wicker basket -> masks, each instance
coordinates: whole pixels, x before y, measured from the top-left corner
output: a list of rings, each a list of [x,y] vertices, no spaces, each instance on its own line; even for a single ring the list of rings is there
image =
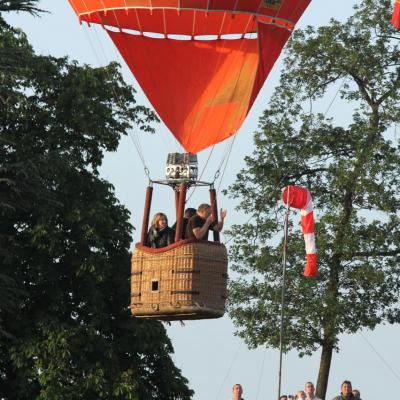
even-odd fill
[[[219,243],[194,240],[185,240],[161,249],[153,249],[137,244],[132,259],[131,296],[131,310],[133,315],[137,317],[152,318],[163,320],[179,320],[217,318],[224,316],[225,308],[227,278],[227,254],[225,246]]]

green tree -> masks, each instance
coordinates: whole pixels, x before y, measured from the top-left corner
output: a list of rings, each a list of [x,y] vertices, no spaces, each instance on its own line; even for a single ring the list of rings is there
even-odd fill
[[[129,313],[130,235],[129,213],[115,198],[113,186],[99,177],[98,171],[105,151],[116,151],[121,135],[134,123],[144,130],[151,130],[150,124],[156,117],[149,109],[136,105],[133,88],[125,84],[115,63],[101,69],[82,66],[67,59],[35,55],[23,32],[9,26],[0,17],[0,295],[0,398],[10,400],[124,399],[145,400],[191,399],[192,392],[171,358],[172,346],[161,323],[134,319]],[[2,1],[0,7],[12,3]]]
[[[277,242],[282,231],[283,206],[280,199],[282,190],[288,184],[302,185],[310,189],[317,212],[316,234],[320,277],[316,280],[303,278],[304,244],[299,226],[291,227],[285,317],[285,351],[296,349],[302,357],[321,349],[321,358],[317,386],[317,396],[325,399],[333,351],[338,350],[340,334],[351,334],[363,329],[373,329],[379,324],[400,322],[399,292],[400,288],[400,162],[399,141],[393,126],[400,121],[399,107],[400,95],[400,36],[390,25],[390,0],[363,0],[355,9],[355,14],[343,23],[332,20],[329,25],[315,29],[311,27],[295,33],[287,49],[284,72],[267,109],[260,120],[260,127],[255,136],[255,150],[246,160],[246,165],[228,191],[231,196],[240,200],[240,208],[253,217],[248,223],[232,228],[234,243],[230,254],[239,277],[230,283],[230,313],[241,337],[252,347],[262,345],[278,347],[279,339],[282,244]],[[337,93],[347,113],[330,118],[317,109],[323,109]]]
[[[37,14],[44,11],[40,9],[35,5],[38,3],[38,0],[0,0],[0,13],[3,12],[28,12],[34,15],[39,15]]]
[[[15,182],[7,176],[5,165],[0,165],[0,171],[0,259],[7,263],[11,253],[8,247],[9,236],[3,232],[3,228],[2,221],[6,210],[12,209],[16,194],[19,190],[15,186]],[[13,311],[21,291],[17,287],[13,278],[1,272],[0,275],[0,309]],[[0,51],[1,59],[0,64],[2,83],[3,83],[13,67],[23,63],[15,61],[22,55],[14,48],[9,48],[5,42],[1,44]],[[38,1],[12,0],[10,1],[0,0],[0,12],[9,11],[21,12],[25,11],[35,15],[40,11],[35,4]],[[1,84],[0,87],[0,104],[1,108],[5,107],[9,99],[10,93],[5,91],[5,87]],[[10,144],[5,137],[1,139],[1,146],[6,146]],[[2,321],[0,316],[0,335],[6,334],[2,326]],[[1,28],[9,27],[1,19]],[[22,170],[20,167],[20,174]]]

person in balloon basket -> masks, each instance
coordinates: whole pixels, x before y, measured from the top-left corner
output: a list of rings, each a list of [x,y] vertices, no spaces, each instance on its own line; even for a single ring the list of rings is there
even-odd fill
[[[186,208],[184,212],[184,215],[182,223],[182,232],[181,239],[185,239],[186,237],[186,230],[188,222],[189,221],[191,217],[195,216],[197,212],[195,208]],[[175,222],[172,226],[171,228],[176,231],[177,222]]]
[[[342,383],[341,388],[341,394],[333,399],[334,400],[355,400],[355,397],[352,392],[352,385],[350,381],[346,380]]]
[[[208,204],[201,204],[198,208],[196,215],[191,218],[188,222],[186,230],[186,238],[191,239],[208,240],[208,234],[209,230],[220,232],[223,228],[224,220],[226,216],[226,210],[221,209],[220,214],[220,221],[217,222],[213,221],[211,210],[211,206]]]
[[[175,231],[168,226],[168,221],[167,216],[163,213],[160,212],[155,214],[152,220],[146,239],[145,245],[152,248],[160,248],[165,247],[173,243],[175,238]]]
[[[242,385],[238,384],[234,384],[232,390],[232,400],[244,400],[242,397],[243,390]]]

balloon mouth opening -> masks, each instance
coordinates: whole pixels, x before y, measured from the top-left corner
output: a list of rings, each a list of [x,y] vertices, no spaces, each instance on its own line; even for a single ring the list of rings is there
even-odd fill
[[[113,26],[107,25],[103,25],[103,27],[106,31],[119,33],[119,32],[134,36],[142,36],[154,39],[168,39],[180,41],[206,41],[229,40],[236,40],[247,39],[251,40],[258,39],[258,35],[257,31],[245,33],[246,34],[238,33],[233,33],[217,35],[218,34],[198,35],[193,36],[184,34],[173,33],[161,34],[163,33],[154,32],[140,31],[132,29],[120,29]]]
[[[224,40],[228,39],[234,40],[246,38],[257,39],[257,23],[272,25],[291,31],[294,29],[294,22],[284,19],[255,12],[254,13],[242,11],[222,10],[190,9],[181,10],[170,8],[150,8],[130,6],[125,8],[94,9],[85,11],[78,14],[79,20],[88,24],[97,24],[110,31],[117,31],[135,35],[144,35],[156,38],[184,40]],[[182,31],[177,30],[177,24],[180,20],[190,22]]]

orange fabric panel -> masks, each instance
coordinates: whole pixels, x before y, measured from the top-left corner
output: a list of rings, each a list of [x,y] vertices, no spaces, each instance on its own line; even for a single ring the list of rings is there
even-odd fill
[[[237,0],[210,0],[209,3],[209,9],[216,10],[233,10],[235,7],[235,3],[237,3]],[[186,0],[186,3],[190,3],[190,0]],[[185,3],[185,1],[182,2]]]
[[[243,11],[252,13],[257,12],[261,13],[265,13],[272,16],[276,16],[277,12],[283,5],[287,0],[266,1],[264,0],[238,0],[236,5],[234,6],[237,11]],[[289,0],[290,1],[293,3],[293,0]],[[294,0],[297,1],[299,0]]]
[[[223,11],[230,12],[234,11],[239,13],[244,12],[252,14],[258,13],[295,22],[299,19],[311,0],[69,0],[69,1],[77,14],[92,13],[104,10],[113,10],[129,8],[143,8],[154,9],[158,7],[168,9],[185,10],[185,9],[211,12],[215,11],[219,12]],[[91,15],[89,15],[84,18],[90,22]]]
[[[181,0],[180,2],[180,6],[182,9],[189,8],[202,9],[206,9],[208,0]]]
[[[156,39],[117,32],[108,32],[132,71],[146,95],[164,122],[188,153],[196,153],[233,135],[241,125],[248,112],[259,59],[256,39],[204,41],[183,41]]]
[[[229,17],[219,12],[212,13],[188,11],[182,11],[179,13],[175,10],[155,10],[151,11],[144,9],[142,10],[131,10],[127,13],[123,11],[108,14],[107,18],[110,22],[104,25],[118,26],[124,28],[139,30],[143,32],[150,32],[174,34],[189,35],[213,35],[223,33],[241,33],[247,31],[255,30],[255,24],[252,20],[251,16],[244,14],[236,15],[235,18]],[[118,19],[118,24],[116,24],[115,15]]]
[[[189,35],[212,35],[251,32],[256,22],[272,22],[271,18],[278,24],[292,29],[294,25],[307,7],[311,0],[68,0],[81,20],[90,23],[97,23],[125,29],[130,29],[147,32]],[[265,21],[264,16],[271,21]]]
[[[258,37],[260,60],[258,69],[254,85],[251,101],[251,105],[253,104],[266,79],[273,67],[289,37],[290,37],[291,33],[285,29],[276,26],[259,23],[258,26]]]
[[[278,10],[275,10],[275,17],[285,19],[297,23],[297,22],[305,10],[308,6],[312,0],[283,0]],[[262,13],[267,15],[271,15],[271,11],[267,9],[263,9]]]
[[[256,22],[250,14],[237,14],[233,17],[221,12],[208,13],[204,12],[184,11],[168,10],[156,9],[152,11],[148,9],[122,9],[124,10],[108,11],[107,13],[99,12],[89,15],[83,15],[82,20],[93,23],[116,27],[126,29],[136,30],[141,32],[177,34],[193,36],[200,35],[212,35],[251,32],[255,31]]]
[[[391,21],[393,25],[396,29],[400,29],[400,0],[396,0],[395,6],[393,12],[392,19]]]
[[[145,93],[161,118],[187,151],[195,153],[232,135],[238,130],[257,96],[288,38],[295,23],[307,7],[311,0],[69,0],[75,11],[84,21],[120,28],[152,33],[195,36],[208,35],[220,35],[232,33],[258,32],[258,39],[214,40],[180,40],[152,38],[107,30]]]
[[[152,7],[156,8],[157,7],[175,8],[179,7],[179,1],[177,0],[152,0]]]

